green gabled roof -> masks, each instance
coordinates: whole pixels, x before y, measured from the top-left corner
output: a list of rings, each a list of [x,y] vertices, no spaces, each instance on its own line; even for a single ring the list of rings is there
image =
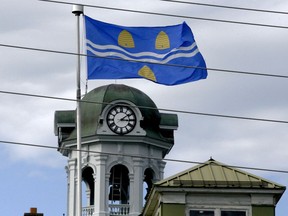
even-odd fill
[[[236,169],[224,164],[222,164],[212,159],[200,165],[196,166],[172,176],[160,181],[154,184],[155,186],[166,187],[198,187],[213,188],[217,187],[222,188],[254,188],[277,189],[285,189],[285,186],[280,185],[247,172],[241,171],[243,170]]]
[[[152,216],[158,207],[160,201],[162,201],[161,196],[163,196],[166,191],[170,196],[175,192],[175,198],[174,200],[177,204],[177,193],[181,192],[187,195],[187,193],[217,193],[244,193],[266,193],[275,198],[276,203],[279,201],[286,188],[286,187],[252,174],[221,163],[212,159],[199,165],[191,168],[153,184],[153,186],[149,194],[148,198],[141,215]],[[213,197],[213,194],[209,196]]]
[[[160,113],[161,117],[160,124],[160,128],[167,129],[177,129],[178,127],[178,118],[177,114],[165,113]]]
[[[55,111],[54,118],[54,133],[57,137],[58,135],[58,128],[61,127],[69,127],[74,128],[76,124],[75,122],[76,117],[76,113],[75,110],[64,110],[62,111]]]

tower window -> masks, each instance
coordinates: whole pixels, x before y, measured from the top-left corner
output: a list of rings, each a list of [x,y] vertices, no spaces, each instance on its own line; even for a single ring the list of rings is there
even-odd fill
[[[144,198],[146,200],[147,200],[149,193],[153,185],[154,173],[154,171],[150,168],[149,168],[145,170],[144,174],[145,178],[144,176],[144,182],[145,182],[147,186],[146,190],[146,194]],[[145,192],[144,193],[145,195]]]
[[[109,187],[109,199],[110,203],[122,204],[126,204],[129,203],[129,172],[127,168],[123,165],[117,165],[113,167],[112,168],[110,172]]]
[[[94,180],[93,173],[94,173],[92,168],[90,167],[86,167],[82,172],[82,178],[85,183],[87,187],[87,191],[89,191],[89,199],[87,205],[89,206],[94,205]]]

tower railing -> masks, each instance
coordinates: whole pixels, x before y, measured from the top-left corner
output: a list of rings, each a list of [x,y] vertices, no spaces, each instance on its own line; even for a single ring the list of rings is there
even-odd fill
[[[92,216],[94,212],[94,206],[89,206],[87,207],[83,207],[82,210],[82,216]]]
[[[128,204],[109,204],[109,212],[111,216],[118,216],[129,215],[130,207],[130,205]],[[94,206],[89,206],[87,207],[83,207],[82,210],[82,216],[92,216],[94,212]]]
[[[127,215],[129,214],[130,206],[129,204],[109,204],[109,209],[110,215],[120,215],[118,216],[123,215]]]

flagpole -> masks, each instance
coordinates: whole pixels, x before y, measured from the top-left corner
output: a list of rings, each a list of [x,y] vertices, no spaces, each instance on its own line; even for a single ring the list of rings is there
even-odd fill
[[[82,178],[81,157],[81,108],[80,104],[81,97],[81,93],[80,72],[80,22],[80,15],[83,14],[83,6],[81,5],[73,5],[72,12],[76,16],[77,20],[77,72],[76,79],[77,87],[76,91],[77,107],[77,116],[76,120],[77,132],[77,177],[76,208],[76,216],[81,216],[82,214]]]

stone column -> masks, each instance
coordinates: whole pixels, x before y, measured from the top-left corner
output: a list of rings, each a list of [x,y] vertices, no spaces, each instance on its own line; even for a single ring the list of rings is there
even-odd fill
[[[106,194],[106,189],[109,185],[106,185],[106,164],[107,156],[105,155],[96,155],[95,158],[95,162],[97,173],[96,171],[95,186],[95,191],[94,210],[94,215],[97,216],[108,216],[109,214],[107,206],[108,198]]]
[[[162,180],[164,177],[164,169],[166,165],[166,162],[161,160],[162,161],[158,161],[159,173],[159,179],[157,179],[157,181]]]
[[[109,170],[107,174],[106,172],[105,180],[106,184],[106,189],[105,187],[106,191],[106,200],[107,198],[106,204],[106,208],[108,211],[108,216],[110,212],[109,205],[109,182],[110,176],[110,172]]]
[[[133,182],[131,182],[132,177],[129,178],[131,178],[130,181],[132,192],[131,190],[130,197],[130,216],[139,216],[142,211],[143,207],[143,163],[142,159],[137,158],[133,158],[133,162],[134,174]]]
[[[74,159],[70,159],[68,162],[67,172],[68,172],[67,186],[68,200],[67,205],[68,203],[68,208],[67,210],[68,216],[73,216],[77,213],[75,212],[76,204],[76,193],[75,195],[76,187],[76,160]]]

